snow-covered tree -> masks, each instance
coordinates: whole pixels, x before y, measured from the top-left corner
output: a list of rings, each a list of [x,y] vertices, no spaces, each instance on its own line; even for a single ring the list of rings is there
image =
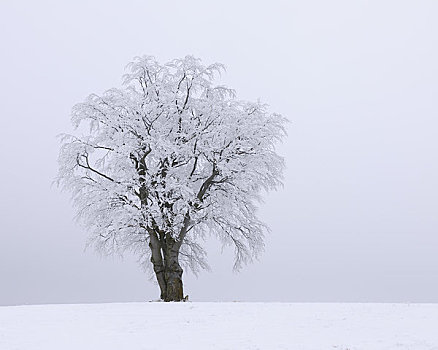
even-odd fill
[[[190,56],[161,64],[152,57],[145,56],[136,59],[128,65],[129,73],[124,76],[122,89],[113,88],[100,95],[91,94],[85,101],[74,106],[72,112],[72,120],[77,135],[63,135],[59,159],[58,185],[71,191],[77,214],[90,232],[95,243],[108,253],[132,251],[139,255],[143,265],[152,267],[161,291],[161,299],[168,301],[183,300],[182,266],[187,266],[196,273],[201,268],[207,268],[206,254],[201,244],[205,235],[215,235],[224,244],[232,244],[235,250],[235,269],[261,252],[266,226],[255,216],[256,208],[262,190],[276,189],[281,183],[283,159],[275,153],[274,145],[285,135],[285,118],[278,114],[268,112],[267,106],[258,102],[247,102],[236,99],[233,90],[214,84],[214,79],[223,69],[222,64],[202,65],[200,60]]]

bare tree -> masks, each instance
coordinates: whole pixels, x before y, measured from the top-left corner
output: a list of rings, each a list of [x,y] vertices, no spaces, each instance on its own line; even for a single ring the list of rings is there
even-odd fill
[[[140,255],[145,267],[150,261],[161,291],[161,299],[168,301],[179,301],[183,299],[182,266],[188,266],[196,273],[199,269],[208,267],[204,250],[200,243],[206,234],[216,235],[224,244],[232,244],[235,249],[235,269],[250,260],[262,250],[266,226],[254,215],[261,191],[275,189],[281,184],[283,159],[275,153],[274,146],[285,134],[285,118],[278,114],[269,113],[265,104],[237,100],[233,90],[213,84],[214,77],[224,69],[221,63],[203,67],[200,60],[190,56],[161,65],[152,56],[136,58],[129,66],[129,73],[124,76],[123,89],[110,89],[101,96],[91,94],[84,102],[73,106],[72,120],[78,135],[63,135],[59,159],[58,185],[71,191],[78,216],[86,226],[96,244],[109,253],[131,250]]]

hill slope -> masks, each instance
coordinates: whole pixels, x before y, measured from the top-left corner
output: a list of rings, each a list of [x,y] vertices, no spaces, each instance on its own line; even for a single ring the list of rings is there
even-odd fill
[[[438,304],[303,304],[281,303],[148,303],[48,305],[0,307],[0,349],[5,350],[80,350],[99,350],[176,349],[181,350],[236,349],[359,350],[395,349],[438,350]]]

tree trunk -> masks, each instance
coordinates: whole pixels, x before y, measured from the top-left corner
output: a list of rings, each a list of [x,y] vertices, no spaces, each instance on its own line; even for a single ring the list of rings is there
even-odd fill
[[[159,234],[152,230],[150,232],[150,241],[149,245],[151,250],[151,260],[156,277],[161,291],[160,296],[161,299],[167,302],[172,301],[181,301],[184,299],[182,278],[183,270],[178,261],[180,244],[173,238],[169,235],[164,239],[159,239]]]
[[[166,237],[165,268],[165,272],[166,288],[167,286],[165,301],[180,301],[184,299],[183,292],[183,287],[182,278],[183,270],[180,265],[178,260],[179,254],[179,244],[171,237]]]
[[[159,239],[157,234],[154,230],[150,230],[149,233],[150,237],[150,241],[149,246],[151,250],[151,261],[153,265],[154,272],[156,276],[161,292],[160,297],[162,300],[166,300],[166,286],[165,271],[165,267],[161,253],[161,247]]]

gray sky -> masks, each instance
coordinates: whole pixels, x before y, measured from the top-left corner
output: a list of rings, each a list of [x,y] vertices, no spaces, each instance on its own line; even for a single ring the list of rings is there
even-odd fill
[[[245,268],[238,274],[232,273],[232,253],[226,249],[222,255],[219,243],[208,242],[212,272],[203,272],[197,280],[189,271],[185,275],[185,292],[193,300],[334,301],[385,301],[438,302],[438,136],[437,102],[438,82],[438,1],[338,1],[224,1],[208,3],[204,1],[36,1],[3,0],[0,4],[0,96],[1,126],[0,149],[0,305],[31,303],[81,302],[150,300],[158,297],[158,287],[149,282],[132,257],[102,259],[91,250],[83,251],[87,234],[74,221],[68,195],[50,187],[57,170],[58,133],[71,131],[69,115],[71,107],[92,92],[98,93],[120,84],[124,66],[136,55],[153,54],[162,61],[191,54],[201,57],[205,63],[222,62],[228,67],[223,82],[237,90],[239,98],[254,100],[260,98],[291,120],[288,140],[278,149],[286,158],[287,167],[284,190],[269,195],[259,213],[273,230],[266,240],[266,252],[258,262]]]

